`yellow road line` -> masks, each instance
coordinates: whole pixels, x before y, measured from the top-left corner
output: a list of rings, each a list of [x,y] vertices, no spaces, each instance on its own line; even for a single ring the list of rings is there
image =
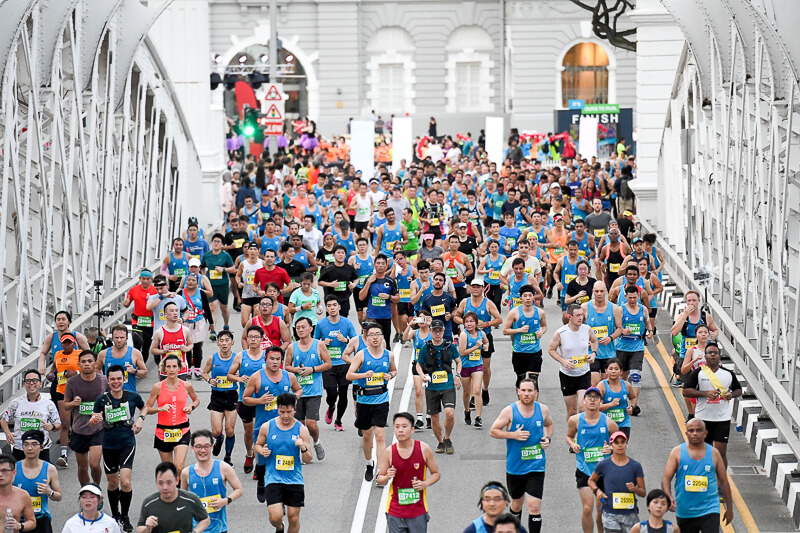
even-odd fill
[[[652,355],[646,347],[645,350],[645,357],[651,367],[672,411],[674,417],[680,429],[682,437],[685,439],[685,418],[680,405],[674,395],[670,385],[657,361]],[[748,507],[729,474],[728,479],[733,501],[746,528],[749,533],[758,533],[759,530]],[[668,368],[672,368],[673,362],[660,341],[656,343],[656,345],[662,357]],[[722,530],[727,533],[735,531],[732,525],[722,525]],[[720,507],[724,510],[724,505]],[[724,514],[723,510],[720,515]]]

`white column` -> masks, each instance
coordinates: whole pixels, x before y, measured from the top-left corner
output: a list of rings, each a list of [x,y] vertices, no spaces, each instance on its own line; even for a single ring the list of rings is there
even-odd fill
[[[662,227],[667,222],[666,213],[658,208],[658,203],[659,167],[659,157],[667,111],[680,57],[684,46],[684,38],[674,19],[658,0],[638,0],[636,8],[629,16],[637,27],[637,77],[636,104],[637,142],[636,147],[637,179],[630,183],[638,199],[638,215],[643,217]],[[676,185],[680,183],[677,175]]]
[[[207,0],[182,0],[170,4],[153,26],[148,34],[159,52],[161,60],[175,90],[182,113],[201,161],[202,174],[192,178],[193,182],[183,189],[192,195],[186,202],[191,216],[197,216],[200,224],[206,227],[217,226],[221,220],[219,209],[219,186],[225,165],[224,130],[224,115],[220,88],[213,104],[210,83],[209,7]],[[181,220],[182,227],[187,223]],[[199,199],[196,192],[200,189]]]

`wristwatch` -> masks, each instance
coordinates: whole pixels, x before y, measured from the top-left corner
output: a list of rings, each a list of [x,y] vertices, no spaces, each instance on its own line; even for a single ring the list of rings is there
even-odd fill
[[[232,499],[231,497],[227,497],[226,499],[228,504],[231,504],[232,503]]]

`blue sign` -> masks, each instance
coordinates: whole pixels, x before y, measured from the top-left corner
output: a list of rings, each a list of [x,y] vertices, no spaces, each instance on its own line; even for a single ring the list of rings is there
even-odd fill
[[[569,100],[568,101],[568,108],[571,110],[579,110],[584,108],[585,104],[585,100],[579,99],[571,99]]]

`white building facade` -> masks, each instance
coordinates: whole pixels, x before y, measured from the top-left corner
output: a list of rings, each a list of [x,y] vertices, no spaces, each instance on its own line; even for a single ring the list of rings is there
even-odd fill
[[[311,117],[323,134],[342,133],[349,118],[367,118],[373,110],[386,121],[392,115],[414,117],[414,133],[426,132],[429,117],[436,116],[439,133],[470,130],[477,136],[486,115],[505,116],[510,127],[538,131],[552,131],[554,110],[567,108],[568,99],[582,99],[589,103],[615,103],[623,107],[634,107],[636,100],[636,53],[616,48],[592,35],[591,14],[566,0],[393,1],[278,0],[278,37],[282,46],[281,61],[295,64],[295,71],[280,79],[288,96],[287,118]],[[269,0],[211,0],[209,4],[210,58],[212,70],[265,61],[270,32]],[[212,101],[223,98],[214,93]]]

